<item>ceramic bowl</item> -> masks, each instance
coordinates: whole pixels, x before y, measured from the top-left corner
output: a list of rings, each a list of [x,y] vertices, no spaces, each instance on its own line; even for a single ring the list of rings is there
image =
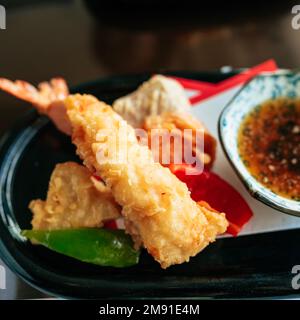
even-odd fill
[[[282,212],[300,217],[300,201],[292,200],[288,199],[276,194],[256,180],[250,173],[240,157],[238,147],[238,132],[241,124],[245,116],[249,114],[255,107],[268,100],[272,100],[281,97],[300,98],[300,74],[286,71],[281,71],[276,73],[260,75],[254,78],[244,85],[224,109],[219,119],[219,136],[224,151],[228,159],[236,172],[248,190],[251,195],[260,201]]]

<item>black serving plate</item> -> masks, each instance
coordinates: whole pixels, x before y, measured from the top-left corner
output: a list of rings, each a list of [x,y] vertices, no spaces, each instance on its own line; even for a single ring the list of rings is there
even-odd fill
[[[45,198],[50,174],[57,163],[72,160],[79,161],[75,154],[75,149],[69,138],[58,132],[48,120],[32,111],[15,129],[5,135],[0,145],[0,256],[9,268],[31,285],[47,293],[62,297],[81,298],[143,298],[147,297],[162,298],[172,297],[181,298],[229,298],[266,297],[298,295],[299,293],[292,289],[291,282],[293,275],[291,271],[293,266],[300,263],[300,231],[296,230],[220,239],[194,258],[188,263],[171,267],[164,271],[146,252],[142,253],[140,264],[134,267],[119,269],[89,265],[50,251],[40,246],[35,246],[23,241],[19,234],[20,229],[30,228],[31,213],[28,209],[28,204],[32,199]],[[150,74],[107,78],[78,86],[73,92],[90,93],[109,103],[116,98],[134,90],[140,83],[149,78]],[[211,73],[195,73],[179,72],[174,75],[213,82],[217,82],[233,74]]]

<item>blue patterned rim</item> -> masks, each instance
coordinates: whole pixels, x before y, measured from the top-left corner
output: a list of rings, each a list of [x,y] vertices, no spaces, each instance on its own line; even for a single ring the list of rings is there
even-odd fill
[[[267,73],[256,77],[247,82],[226,106],[220,116],[218,124],[219,137],[225,154],[233,168],[251,195],[260,201],[273,208],[288,214],[300,217],[300,201],[293,200],[285,198],[275,193],[257,181],[250,173],[240,157],[238,149],[238,131],[241,123],[245,116],[258,105],[269,99],[276,99],[280,97],[300,98],[300,74],[287,71],[280,71],[275,73]]]

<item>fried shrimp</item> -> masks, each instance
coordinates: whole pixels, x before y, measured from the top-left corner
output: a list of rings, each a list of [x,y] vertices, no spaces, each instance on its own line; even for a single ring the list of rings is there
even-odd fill
[[[150,133],[152,129],[177,129],[178,136],[182,137],[182,133],[184,129],[192,129],[194,134],[198,130],[203,130],[204,134],[204,153],[195,147],[194,135],[190,137],[193,142],[193,151],[197,157],[203,162],[206,168],[211,168],[215,158],[216,143],[214,139],[199,121],[189,114],[190,104],[184,92],[183,88],[177,81],[161,75],[155,75],[149,80],[145,82],[134,92],[124,97],[118,99],[113,103],[114,110],[122,116],[128,123],[136,128],[141,128],[147,131],[149,140],[152,138]],[[36,108],[39,113],[47,115],[58,129],[67,135],[71,135],[71,124],[66,114],[66,110],[64,100],[69,94],[69,90],[65,80],[61,78],[54,78],[47,82],[40,83],[37,88],[25,81],[17,80],[14,82],[4,78],[0,78],[0,89],[20,99],[30,103]],[[155,156],[156,150],[152,150]],[[161,160],[159,156],[154,158]],[[151,142],[149,146],[151,149]]]
[[[116,203],[111,194],[104,189],[96,188],[91,178],[91,174],[87,168],[74,162],[69,162],[56,165],[51,177],[46,201],[40,200],[35,200],[31,201],[29,207],[33,214],[32,225],[35,230],[41,230],[64,229],[86,227],[101,227],[104,221],[118,218],[121,214],[121,210],[118,204]]]
[[[121,206],[127,232],[131,234],[136,244],[142,243],[147,250],[164,269],[174,264],[179,264],[187,261],[206,247],[209,243],[214,241],[217,235],[226,231],[228,223],[223,213],[217,213],[198,204],[192,200],[186,185],[182,182],[166,168],[155,162],[150,150],[146,147],[139,144],[135,135],[134,129],[129,125],[109,106],[99,101],[92,95],[70,95],[66,100],[67,113],[72,125],[72,136],[73,142],[77,147],[77,152],[89,169],[96,172],[110,189],[117,203]],[[115,153],[109,152],[112,142],[110,138],[121,127],[125,128],[125,134],[119,135],[114,142],[119,146]],[[122,162],[115,161],[115,158],[125,147],[127,151],[127,160]],[[99,153],[107,155],[104,162],[97,161]],[[103,129],[107,135],[102,135]]]

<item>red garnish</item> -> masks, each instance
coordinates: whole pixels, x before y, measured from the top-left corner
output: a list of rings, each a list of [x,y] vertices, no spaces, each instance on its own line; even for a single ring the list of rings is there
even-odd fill
[[[252,210],[242,196],[227,182],[213,172],[205,171],[197,175],[187,175],[185,171],[188,165],[183,164],[181,165],[170,165],[169,168],[180,180],[186,183],[191,192],[191,196],[196,202],[204,201],[210,206],[219,212],[224,212],[229,223],[229,226],[227,232],[234,236],[238,235],[242,228],[250,219],[253,215]]]

